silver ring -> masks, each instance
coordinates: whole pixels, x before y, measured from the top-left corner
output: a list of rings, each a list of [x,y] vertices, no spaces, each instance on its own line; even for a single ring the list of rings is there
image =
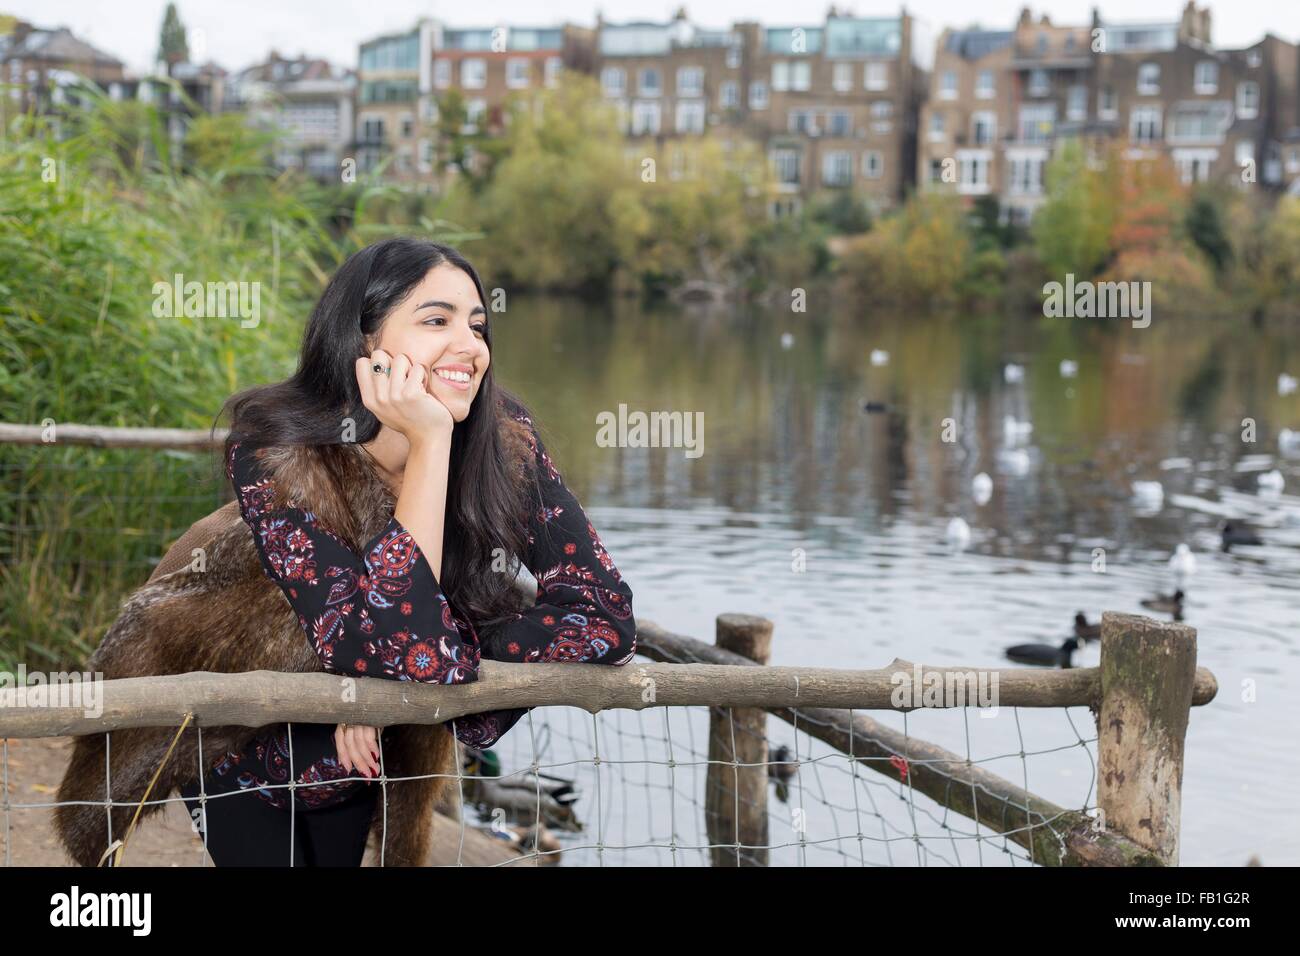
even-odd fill
[[[372,370],[377,374],[381,372],[387,375],[391,375],[391,367],[384,367],[379,363],[373,363]]]

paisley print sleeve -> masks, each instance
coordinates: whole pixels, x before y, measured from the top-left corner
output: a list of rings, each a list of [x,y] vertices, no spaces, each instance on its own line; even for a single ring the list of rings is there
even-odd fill
[[[245,522],[249,525],[266,573],[278,584],[292,606],[307,637],[328,673],[447,684],[469,683],[478,680],[479,642],[473,626],[453,613],[431,567],[408,530],[393,516],[384,529],[356,553],[311,511],[295,507],[272,508],[274,481],[247,443],[233,443],[225,466]]]
[[[535,605],[495,631],[482,652],[491,659],[514,662],[564,662],[624,665],[632,660],[636,651],[636,627],[632,606],[632,592],[575,497],[566,485],[539,437],[531,418],[517,406],[509,406],[511,416],[527,426],[541,490],[528,523],[528,549],[522,560],[539,583]],[[464,743],[481,748],[493,744],[527,712],[528,707],[475,714],[456,720],[456,736]]]

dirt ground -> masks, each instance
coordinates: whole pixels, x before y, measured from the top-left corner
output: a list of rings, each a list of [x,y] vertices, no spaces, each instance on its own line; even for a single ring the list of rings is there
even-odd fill
[[[0,775],[5,774],[4,749],[7,745],[7,779],[0,779],[0,785],[7,784],[7,816],[0,809],[0,866],[73,866],[56,837],[53,826],[53,807],[17,808],[11,804],[54,803],[73,742],[68,738],[30,739],[12,738],[0,743]],[[123,855],[122,866],[185,867],[212,866],[199,835],[193,831],[184,804],[178,799],[137,827]],[[435,813],[434,849],[429,865],[456,865],[458,852],[463,865],[533,865],[532,860],[524,859],[504,843],[470,827],[465,830],[463,849],[458,819]],[[373,840],[362,866],[377,866]]]

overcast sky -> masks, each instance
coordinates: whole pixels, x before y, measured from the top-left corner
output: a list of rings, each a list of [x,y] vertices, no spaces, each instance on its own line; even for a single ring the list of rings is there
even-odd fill
[[[488,0],[472,4],[445,4],[413,0],[180,0],[177,7],[188,30],[202,30],[208,56],[227,69],[238,69],[263,59],[272,47],[287,56],[323,56],[341,65],[355,67],[359,40],[409,27],[421,14],[436,17],[453,26],[546,25],[565,21],[592,26],[599,9],[609,21],[669,19],[680,3],[657,0]],[[11,13],[44,27],[64,26],[138,70],[146,70],[153,60],[166,0],[0,0],[0,12]],[[1217,47],[1247,46],[1269,32],[1295,43],[1300,40],[1300,0],[1211,0],[1212,36]],[[698,0],[684,3],[691,20],[706,27],[724,27],[739,19],[754,19],[771,26],[821,22],[829,0],[793,3],[788,0]],[[928,23],[934,37],[943,26],[980,25],[994,30],[1012,26],[1024,0],[910,0],[905,5],[914,16]],[[1105,0],[1099,4],[1103,18],[1128,21],[1177,21],[1186,0]],[[1030,5],[1035,17],[1046,12],[1054,23],[1089,23],[1092,4],[1089,0],[1041,0]],[[839,9],[867,17],[896,13],[901,4],[879,0],[840,1]]]

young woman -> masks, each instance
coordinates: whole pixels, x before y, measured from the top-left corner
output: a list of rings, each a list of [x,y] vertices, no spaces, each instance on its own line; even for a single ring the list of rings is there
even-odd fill
[[[556,468],[522,402],[493,381],[492,330],[481,281],[471,264],[450,247],[416,238],[381,241],[354,254],[329,282],[306,327],[298,369],[286,382],[244,390],[227,401],[226,471],[266,572],[290,601],[311,647],[328,673],[453,684],[475,681],[480,659],[626,664],[636,653],[631,591]],[[281,724],[258,736],[244,751],[214,755],[202,786],[209,799],[200,815],[198,779],[181,790],[216,865],[284,865],[290,860],[290,799],[295,813],[291,851],[295,865],[360,865],[374,809],[384,734],[364,725]],[[342,528],[330,528],[309,501],[282,502],[265,453],[289,446],[326,446],[355,441],[397,502],[389,523],[377,536],[353,548]],[[521,708],[470,715],[454,721],[455,737],[478,748],[491,746],[527,712]],[[521,612],[513,589],[519,560],[538,578],[537,604]],[[525,437],[524,462],[513,460],[507,435],[511,428]]]

